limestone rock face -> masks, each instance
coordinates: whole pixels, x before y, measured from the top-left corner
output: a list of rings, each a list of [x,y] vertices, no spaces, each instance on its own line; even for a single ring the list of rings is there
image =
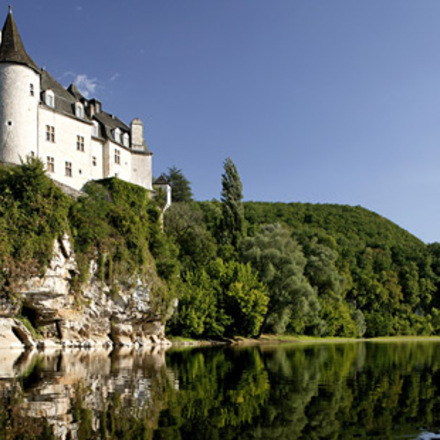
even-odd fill
[[[111,292],[109,286],[99,280],[97,273],[97,264],[92,261],[89,280],[81,289],[80,294],[74,294],[72,287],[74,278],[78,271],[74,254],[71,248],[69,237],[65,236],[54,242],[53,256],[43,277],[33,277],[20,283],[21,290],[18,294],[22,303],[21,313],[35,326],[41,330],[41,337],[37,340],[20,321],[14,318],[18,315],[19,306],[0,296],[0,347],[13,347],[34,346],[49,347],[53,346],[84,347],[113,345],[129,346],[170,345],[165,337],[164,326],[159,317],[153,315],[150,303],[149,288],[138,279],[119,287],[117,295]]]

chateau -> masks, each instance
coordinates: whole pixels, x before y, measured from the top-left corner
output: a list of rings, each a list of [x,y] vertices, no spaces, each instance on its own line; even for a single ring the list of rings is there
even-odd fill
[[[87,181],[112,177],[116,177],[152,191],[152,155],[149,151],[143,137],[143,125],[140,119],[134,119],[129,126],[116,117],[104,111],[101,102],[96,99],[86,99],[73,83],[66,89],[45,70],[38,67],[25,50],[10,8],[2,32],[0,51],[0,162],[14,164],[18,164],[28,156],[39,157],[45,164],[48,175],[58,182],[78,190],[82,188]]]

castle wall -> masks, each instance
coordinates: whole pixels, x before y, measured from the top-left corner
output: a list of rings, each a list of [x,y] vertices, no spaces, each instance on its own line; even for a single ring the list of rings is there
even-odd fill
[[[150,154],[146,155],[142,154],[132,154],[132,161],[131,182],[144,187],[149,190],[153,190],[152,185],[152,155]]]
[[[19,164],[21,159],[25,160],[27,156],[32,153],[37,154],[37,116],[40,91],[40,82],[39,75],[32,69],[23,65],[18,64],[0,63],[0,161]],[[33,88],[33,96],[31,93],[31,83]]]
[[[93,178],[102,178],[102,146],[100,149],[97,143],[92,141],[91,133],[92,127],[90,123],[84,122],[74,118],[66,116],[46,107],[41,105],[39,109],[39,156],[46,165],[49,175],[56,180],[75,189],[81,189],[85,183]],[[77,149],[78,135],[84,140],[84,152]],[[50,165],[48,165],[48,157],[53,158],[54,170],[50,171]],[[101,166],[93,166],[93,156],[100,160]],[[66,161],[71,164],[70,171],[66,168]],[[50,131],[52,126],[54,131],[53,138]]]
[[[91,142],[92,165],[90,179],[97,180],[101,179],[105,176],[104,169],[104,156],[103,151],[104,145],[104,141],[102,141],[92,137]],[[96,166],[93,165],[93,158],[96,158]]]
[[[132,153],[119,145],[111,141],[108,141],[108,153],[109,157],[108,164],[108,177],[117,177],[128,182],[132,182],[131,177],[131,173]],[[117,159],[118,153],[119,151],[119,164]],[[141,186],[145,186],[145,184]]]

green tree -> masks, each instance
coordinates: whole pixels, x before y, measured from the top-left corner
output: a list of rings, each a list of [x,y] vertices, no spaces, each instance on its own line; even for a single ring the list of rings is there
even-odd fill
[[[216,244],[212,236],[207,229],[203,217],[202,213],[196,205],[187,203],[174,203],[166,212],[164,218],[164,223],[165,231],[179,247],[179,259],[182,265],[183,271],[196,269],[198,267],[202,267],[215,258],[216,252]]]
[[[235,261],[224,262],[223,260],[217,259],[210,264],[207,270],[213,280],[219,280],[219,300],[218,307],[223,307],[225,315],[229,317],[229,322],[225,329],[225,334],[229,336],[239,335],[246,336],[254,336],[258,335],[266,313],[269,300],[266,286],[258,280],[258,276],[252,269],[250,264],[245,264]]]
[[[165,177],[172,186],[172,199],[173,203],[180,202],[189,202],[193,201],[193,194],[191,189],[190,182],[183,174],[182,170],[177,168],[176,166],[171,166],[173,167],[168,168],[168,172],[165,173]]]
[[[245,228],[244,209],[242,201],[242,185],[236,166],[230,158],[227,158],[224,162],[224,172],[222,175],[222,188],[221,197],[223,217],[222,222],[222,230],[225,243],[230,243],[234,249],[238,249],[239,242],[245,233]]]
[[[256,273],[252,271],[251,266],[234,261],[226,262],[218,258],[208,263],[205,270],[200,268],[186,272],[183,276],[183,281],[178,289],[180,293],[177,311],[170,324],[170,328],[173,334],[187,336],[221,337],[226,336],[253,336],[257,335],[263,322],[267,310],[268,298],[266,286],[258,280]]]
[[[310,285],[304,275],[304,269],[306,265],[306,260],[301,247],[291,236],[290,231],[278,224],[264,225],[254,237],[245,238],[242,245],[242,253],[244,260],[250,262],[253,267],[259,274],[260,280],[268,286],[270,299],[264,325],[263,331],[273,331],[282,333],[289,328],[296,333],[300,333],[308,326],[318,325],[319,304],[316,292]]]

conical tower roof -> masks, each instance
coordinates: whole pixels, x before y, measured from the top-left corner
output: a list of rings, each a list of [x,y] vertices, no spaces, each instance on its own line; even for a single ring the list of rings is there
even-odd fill
[[[12,15],[11,6],[2,31],[2,39],[0,47],[0,63],[16,63],[25,65],[39,72],[40,70],[24,49],[24,46],[16,25],[15,21]]]

